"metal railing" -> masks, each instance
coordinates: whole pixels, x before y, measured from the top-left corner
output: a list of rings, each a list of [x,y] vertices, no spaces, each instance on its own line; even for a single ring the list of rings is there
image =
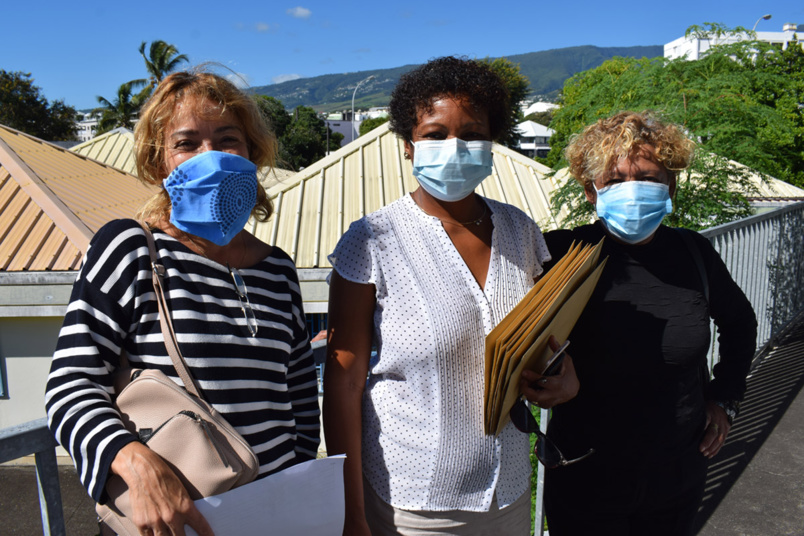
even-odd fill
[[[0,430],[0,464],[34,454],[42,524],[43,528],[43,534],[47,536],[66,536],[66,531],[59,482],[57,461],[55,448],[57,444],[53,436],[47,428],[46,419],[44,418],[20,425]]]
[[[701,233],[710,240],[723,259],[734,278],[744,291],[754,307],[759,325],[757,345],[759,349],[757,355],[772,344],[775,339],[804,309],[804,202],[706,230]],[[45,418],[18,426],[0,430],[0,464],[32,454],[35,455],[43,529],[45,535],[65,535],[65,529],[55,451],[56,443],[46,426]],[[541,535],[544,522],[542,503],[544,476],[544,468],[539,464],[535,516],[536,522],[535,535]],[[710,354],[710,365],[714,362],[717,351],[717,342],[715,336]],[[550,414],[542,409],[541,422],[545,433]]]
[[[756,360],[767,349],[773,347],[775,339],[804,311],[804,201],[769,212],[714,227],[701,232],[712,244],[723,260],[732,276],[744,292],[754,308],[758,323]],[[543,505],[544,467],[538,463],[537,484],[535,504],[535,536],[543,535],[544,518]],[[712,322],[712,340],[708,360],[711,369],[717,361],[719,346]],[[548,410],[541,409],[541,430],[546,433],[550,415]]]
[[[701,234],[709,239],[725,263],[734,279],[743,290],[754,308],[758,320],[757,356],[773,345],[776,338],[804,309],[804,201],[770,212],[704,230]],[[714,364],[719,350],[714,336],[709,358],[710,366]]]

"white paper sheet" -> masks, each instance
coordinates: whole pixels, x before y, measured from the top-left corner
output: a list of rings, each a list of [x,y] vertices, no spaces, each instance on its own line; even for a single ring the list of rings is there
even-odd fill
[[[344,522],[344,507],[343,464],[346,456],[340,455],[305,462],[259,480],[219,495],[198,500],[195,504],[211,526],[216,536],[267,536],[271,535],[292,536],[341,536]],[[185,529],[188,536],[197,536],[196,532],[186,525]]]

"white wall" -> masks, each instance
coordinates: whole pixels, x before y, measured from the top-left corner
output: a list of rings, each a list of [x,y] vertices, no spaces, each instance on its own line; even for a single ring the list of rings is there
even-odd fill
[[[0,318],[0,357],[5,377],[6,397],[0,400],[0,429],[45,417],[44,396],[47,376],[62,320],[57,317],[24,317],[22,318]]]

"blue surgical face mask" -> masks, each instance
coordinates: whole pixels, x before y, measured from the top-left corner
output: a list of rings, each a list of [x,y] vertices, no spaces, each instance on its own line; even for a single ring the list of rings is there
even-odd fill
[[[244,227],[257,201],[257,180],[255,164],[238,155],[215,151],[206,151],[178,165],[162,183],[171,200],[172,208],[170,222],[180,230],[210,241],[220,246],[228,244]]]
[[[470,195],[483,180],[491,174],[493,163],[490,141],[464,141],[457,138],[451,138],[445,140],[419,141],[414,143],[413,174],[424,190],[437,199],[450,202],[460,200]]]
[[[598,217],[604,222],[608,231],[617,238],[628,244],[635,244],[643,241],[650,237],[657,229],[666,215],[672,212],[672,202],[670,198],[668,185],[643,181],[628,181],[610,185],[599,190],[595,187],[597,194],[596,208]]]

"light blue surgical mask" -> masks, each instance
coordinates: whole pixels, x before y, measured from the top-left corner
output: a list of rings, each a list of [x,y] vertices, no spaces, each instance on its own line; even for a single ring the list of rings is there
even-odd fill
[[[610,185],[599,190],[595,187],[597,194],[596,208],[598,217],[604,222],[608,231],[617,238],[628,244],[635,244],[643,241],[650,237],[658,228],[665,216],[672,212],[672,202],[670,197],[668,185],[643,181],[627,181]]]
[[[172,208],[170,222],[180,230],[210,241],[220,246],[228,244],[244,227],[257,201],[257,186],[256,165],[241,156],[217,151],[207,151],[193,157],[177,166],[163,182],[171,200]]]
[[[437,199],[450,202],[457,201],[469,196],[484,179],[492,173],[493,160],[491,150],[493,144],[489,141],[473,141],[467,142],[457,138],[414,142],[413,174],[424,190]]]

